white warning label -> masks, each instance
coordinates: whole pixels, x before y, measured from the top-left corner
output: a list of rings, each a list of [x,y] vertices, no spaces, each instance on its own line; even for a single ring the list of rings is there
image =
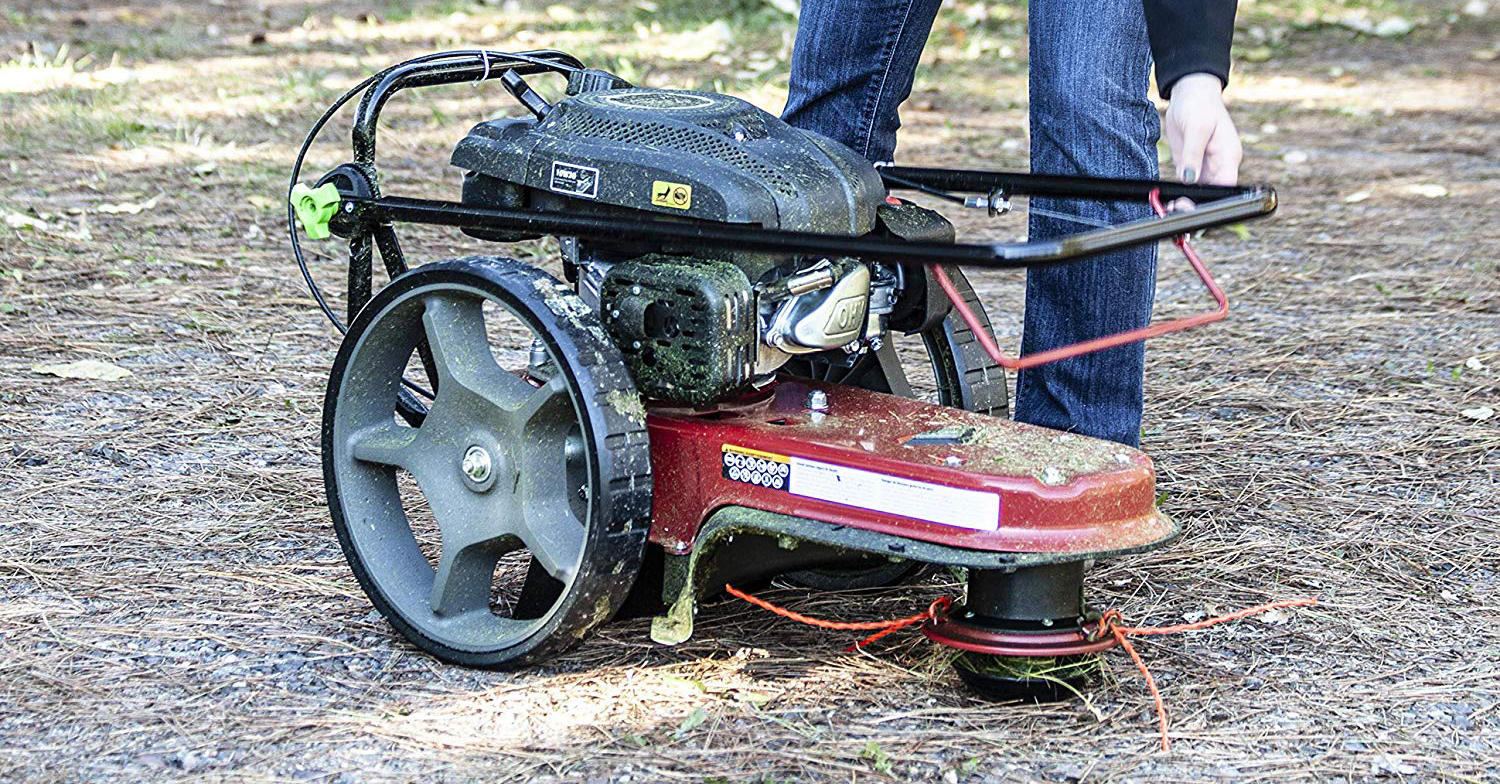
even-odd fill
[[[956,488],[799,458],[790,457],[788,490],[795,495],[946,525],[978,530],[998,530],[1000,518],[1000,497],[996,493]]]

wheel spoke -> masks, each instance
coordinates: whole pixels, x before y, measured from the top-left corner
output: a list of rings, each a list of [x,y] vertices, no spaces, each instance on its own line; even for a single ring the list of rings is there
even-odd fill
[[[418,449],[414,446],[419,434],[418,428],[406,427],[390,422],[379,426],[359,431],[350,438],[350,452],[357,460],[403,468],[412,471]]]
[[[529,396],[533,388],[520,378],[499,367],[491,351],[484,318],[482,300],[465,298],[446,294],[435,294],[424,298],[423,324],[439,378],[439,397],[447,386],[458,385],[473,394],[503,409],[512,409]]]
[[[442,555],[434,577],[430,601],[433,615],[451,617],[478,611],[488,612],[495,565],[505,550],[499,538],[450,546],[445,535]]]
[[[524,528],[519,534],[535,559],[550,576],[564,583],[570,581],[576,570],[585,542],[585,524],[573,516],[565,498],[553,498],[544,503],[524,506]]]
[[[556,429],[560,423],[564,427],[574,419],[565,379],[559,373],[540,387],[533,389],[530,395],[512,413],[515,432],[521,435],[527,435],[538,429],[545,430]]]

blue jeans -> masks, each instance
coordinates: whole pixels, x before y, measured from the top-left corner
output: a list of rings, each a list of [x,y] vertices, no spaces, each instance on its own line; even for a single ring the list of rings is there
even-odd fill
[[[1029,3],[1031,168],[1038,173],[1144,178],[1157,178],[1156,144],[1160,119],[1148,96],[1150,57],[1142,3],[1116,0],[1033,0]],[[792,60],[791,90],[784,117],[792,125],[832,137],[874,161],[891,160],[895,149],[899,106],[910,94],[916,67],[941,0],[804,0]],[[1065,264],[1028,269],[1022,352],[1027,354],[1145,325],[1150,320],[1155,288],[1156,247],[1148,245]],[[1135,446],[1139,444],[1143,398],[1144,345],[1138,343],[1022,371],[1017,385],[1015,419]],[[1148,205],[1036,199],[1035,207],[1115,223],[1149,216]],[[1029,237],[1039,239],[1091,228],[1074,222],[1030,215]]]

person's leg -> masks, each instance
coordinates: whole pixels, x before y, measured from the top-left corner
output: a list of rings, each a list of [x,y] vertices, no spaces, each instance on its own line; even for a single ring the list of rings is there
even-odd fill
[[[1150,57],[1142,3],[1114,0],[1030,0],[1030,113],[1032,170],[1039,173],[1144,178],[1156,178],[1159,117],[1148,96]],[[1150,320],[1155,287],[1156,249],[1152,246],[1116,252],[1073,263],[1028,270],[1022,352],[1026,354],[1142,326]],[[1144,346],[1138,343],[1022,371],[1016,393],[1016,420],[1136,445],[1140,442]],[[1032,203],[1044,209],[1114,223],[1149,216],[1149,206],[1037,199]],[[1029,234],[1033,240],[1084,230],[1089,226],[1032,213]]]
[[[789,124],[833,138],[875,162],[891,160],[895,147],[899,105],[909,96],[916,66],[942,0],[803,0],[792,59],[789,95],[783,117]]]

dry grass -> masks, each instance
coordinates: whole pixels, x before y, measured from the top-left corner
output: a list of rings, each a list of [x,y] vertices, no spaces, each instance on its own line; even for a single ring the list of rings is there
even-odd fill
[[[372,613],[340,556],[324,510],[315,434],[332,340],[293,276],[279,226],[280,178],[302,128],[336,87],[377,65],[463,38],[505,47],[554,43],[646,71],[652,44],[599,9],[579,23],[473,6],[461,20],[430,8],[377,25],[337,22],[364,9],[325,4],[305,26],[301,6],[75,4],[22,4],[0,21],[0,43],[17,55],[24,39],[122,48],[122,68],[0,68],[0,210],[45,221],[49,230],[0,226],[0,598],[0,778],[41,780],[190,778],[325,781],[471,778],[648,781],[923,779],[1022,780],[1489,779],[1500,760],[1499,423],[1462,414],[1500,399],[1499,98],[1491,65],[1469,54],[1494,43],[1494,21],[1432,24],[1403,41],[1349,41],[1346,33],[1294,34],[1271,61],[1241,68],[1237,116],[1252,143],[1245,176],[1281,185],[1285,208],[1246,239],[1216,234],[1202,244],[1236,306],[1230,321],[1152,345],[1146,447],[1157,459],[1165,505],[1188,529],[1176,546],[1100,567],[1092,576],[1093,600],[1141,623],[1167,623],[1276,598],[1314,594],[1319,608],[1142,644],[1173,712],[1174,753],[1157,754],[1150,703],[1129,662],[1114,657],[1087,699],[1048,707],[976,703],[912,634],[865,655],[840,654],[845,638],[795,626],[731,600],[706,607],[692,643],[668,650],[648,643],[645,622],[618,622],[547,668],[511,674],[462,671],[415,652]],[[956,29],[945,29],[907,118],[903,155],[911,163],[1021,166],[1023,140],[1019,68],[966,59]],[[463,88],[394,108],[388,154],[396,178],[433,193],[453,190],[443,148],[497,100]],[[865,619],[908,614],[955,585],[935,582],[850,596],[777,591],[770,597],[812,614]],[[786,25],[757,16],[753,41],[773,65],[727,86],[774,100]],[[133,370],[123,382],[65,381],[31,374],[33,362],[102,358]],[[976,275],[1003,334],[1016,332],[1019,291],[1013,276]],[[1191,280],[1168,259],[1159,288],[1163,313],[1198,302]],[[711,82],[719,65],[674,62],[646,73],[653,85]],[[422,259],[473,252],[457,234],[427,236]],[[973,37],[1017,45],[1013,7]],[[99,208],[167,195],[137,215]],[[1450,195],[1424,199],[1407,188],[1444,183]]]

